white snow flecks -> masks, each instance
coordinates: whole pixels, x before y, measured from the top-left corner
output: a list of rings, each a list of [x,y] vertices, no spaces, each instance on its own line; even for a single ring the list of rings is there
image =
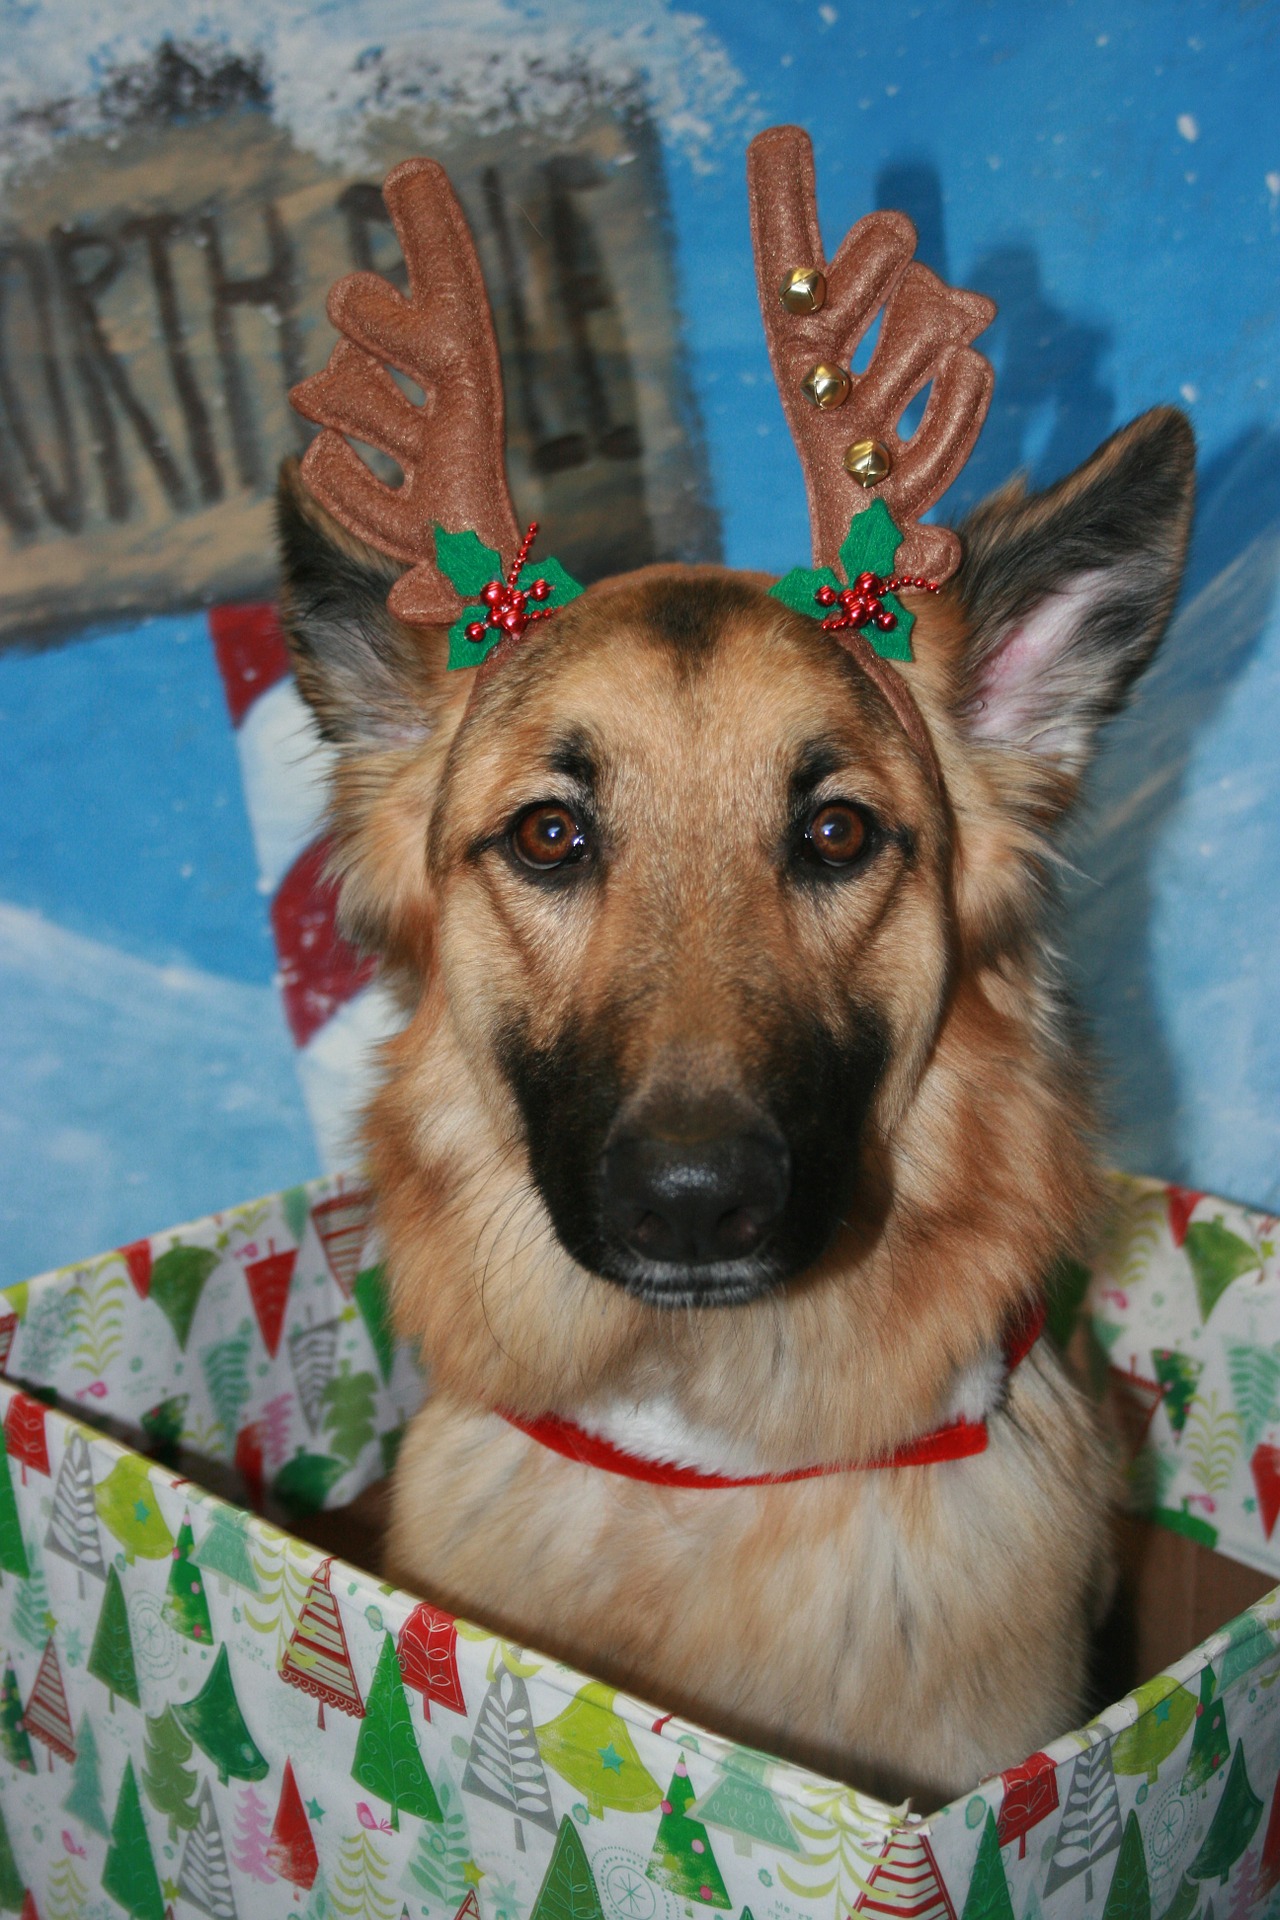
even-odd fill
[[[351,0],[340,8],[315,9],[308,0],[282,0],[268,9],[251,0],[221,0],[189,12],[167,0],[35,0],[6,22],[6,56],[0,67],[0,167],[19,170],[48,152],[62,133],[107,134],[113,125],[103,81],[148,62],[167,38],[209,70],[232,57],[258,67],[271,93],[272,111],[298,145],[334,165],[362,165],[366,124],[405,111],[439,123],[442,134],[459,124],[487,134],[546,124],[562,135],[575,118],[608,100],[643,98],[669,142],[702,168],[721,139],[744,125],[754,102],[725,46],[698,16],[674,10],[669,0],[618,0],[605,11],[590,0],[556,0],[555,6],[519,5],[516,0],[449,0],[431,9],[428,27],[419,0]]]

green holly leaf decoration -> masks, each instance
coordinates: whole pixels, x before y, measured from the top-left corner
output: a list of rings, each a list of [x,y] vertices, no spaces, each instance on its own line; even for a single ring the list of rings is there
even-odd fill
[[[853,582],[862,571],[869,571],[885,578],[893,573],[895,557],[903,537],[892,520],[883,500],[877,499],[865,510],[853,516],[849,529],[839,551],[839,557],[847,581]]]
[[[453,536],[436,527],[437,563],[459,592],[475,596],[492,580],[505,578],[499,554],[483,545],[473,531]],[[482,604],[467,606],[449,629],[449,651],[445,670],[478,667],[504,636],[499,628],[487,628],[485,637],[478,642],[467,639],[467,626],[487,620],[488,609]],[[584,592],[582,587],[554,556],[525,564],[518,577],[517,586],[526,591],[536,579],[546,579],[552,590],[542,605],[554,609],[568,604]]]
[[[792,569],[770,589],[770,594],[792,609],[820,620],[824,610],[816,603],[816,591],[824,585],[839,589],[867,571],[884,578],[893,574],[895,557],[903,538],[882,500],[875,500],[868,508],[854,515],[838,556],[845,574],[843,582],[832,569]],[[860,630],[872,649],[883,659],[909,662],[913,657],[909,638],[916,619],[895,595],[885,595],[883,605],[896,616],[896,626],[887,630],[871,626]]]
[[[464,598],[477,597],[488,582],[503,577],[501,558],[497,551],[484,545],[473,529],[451,534],[438,524],[434,526],[436,566]]]
[[[822,618],[823,610],[816,601],[816,594],[819,588],[826,585],[838,591],[842,584],[835,572],[830,568],[816,569],[793,568],[770,589],[770,594],[795,611],[816,618]]]

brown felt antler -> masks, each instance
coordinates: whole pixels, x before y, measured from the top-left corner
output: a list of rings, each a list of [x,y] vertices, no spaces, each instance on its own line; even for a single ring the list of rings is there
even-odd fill
[[[803,467],[809,499],[814,564],[832,566],[853,515],[881,497],[905,538],[894,563],[899,571],[945,580],[960,563],[960,542],[948,529],[915,524],[961,470],[985,418],[995,378],[989,362],[968,344],[995,316],[995,305],[978,294],[949,286],[912,259],[917,235],[902,213],[876,212],[858,221],[827,268],[817,218],[812,144],[801,128],[782,126],[757,135],[748,152],[749,197],[759,294],[775,379]],[[875,350],[865,373],[851,374],[849,361],[880,308],[885,309]],[[932,388],[920,425],[908,439],[898,437],[898,422],[911,401],[931,381]]]
[[[388,603],[393,615],[413,625],[449,624],[462,603],[435,565],[434,523],[453,533],[470,530],[508,561],[520,540],[506,479],[504,412],[501,372],[483,278],[467,223],[442,167],[427,158],[413,158],[394,168],[382,189],[408,268],[409,298],[373,273],[355,273],[336,282],[328,297],[328,318],[345,337],[334,349],[326,369],[292,389],[293,407],[325,428],[305,454],[301,473],[312,493],[348,530],[395,558],[414,563],[393,589]],[[403,470],[403,484],[389,487],[372,473],[343,436],[347,434],[392,456]],[[423,388],[423,404],[413,404],[386,369],[395,367]]]

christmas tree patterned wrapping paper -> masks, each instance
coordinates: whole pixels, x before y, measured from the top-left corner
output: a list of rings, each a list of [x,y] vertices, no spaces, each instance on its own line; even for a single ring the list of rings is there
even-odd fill
[[[857,1913],[965,1920],[1236,1920],[1280,1911],[1280,1593],[1270,1595],[1124,1701],[923,1821],[704,1732],[381,1584],[178,1474],[173,1449],[237,1470],[251,1494],[335,1508],[381,1476],[425,1384],[389,1334],[367,1198],[356,1181],[331,1178],[7,1291],[0,1310],[0,1911],[29,1920],[163,1920],[188,1914],[219,1920],[698,1920],[845,1920]],[[1151,1183],[1120,1182],[1114,1229],[1093,1276],[1069,1275],[1054,1317],[1081,1301],[1134,1421],[1134,1498],[1182,1531],[1277,1572],[1275,1460],[1280,1460],[1280,1286],[1267,1218]]]

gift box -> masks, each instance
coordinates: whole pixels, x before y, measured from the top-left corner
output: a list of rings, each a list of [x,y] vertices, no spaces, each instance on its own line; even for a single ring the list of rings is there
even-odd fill
[[[1157,1183],[1117,1181],[1112,1229],[1094,1270],[1061,1275],[1052,1302],[1057,1335],[1079,1326],[1131,1442],[1134,1503],[1163,1525],[1140,1554],[1137,1688],[1102,1713],[925,1818],[722,1739],[386,1585],[356,1563],[375,1552],[377,1490],[426,1383],[390,1331],[368,1196],[356,1180],[324,1179],[7,1290],[0,1319],[0,1627],[0,1909],[32,1920],[362,1916],[395,1920],[693,1920],[704,1909],[746,1920],[845,1920],[854,1913],[964,1920],[1243,1916],[1280,1909],[1280,1591],[1263,1593],[1280,1553],[1280,1277],[1268,1217]]]

